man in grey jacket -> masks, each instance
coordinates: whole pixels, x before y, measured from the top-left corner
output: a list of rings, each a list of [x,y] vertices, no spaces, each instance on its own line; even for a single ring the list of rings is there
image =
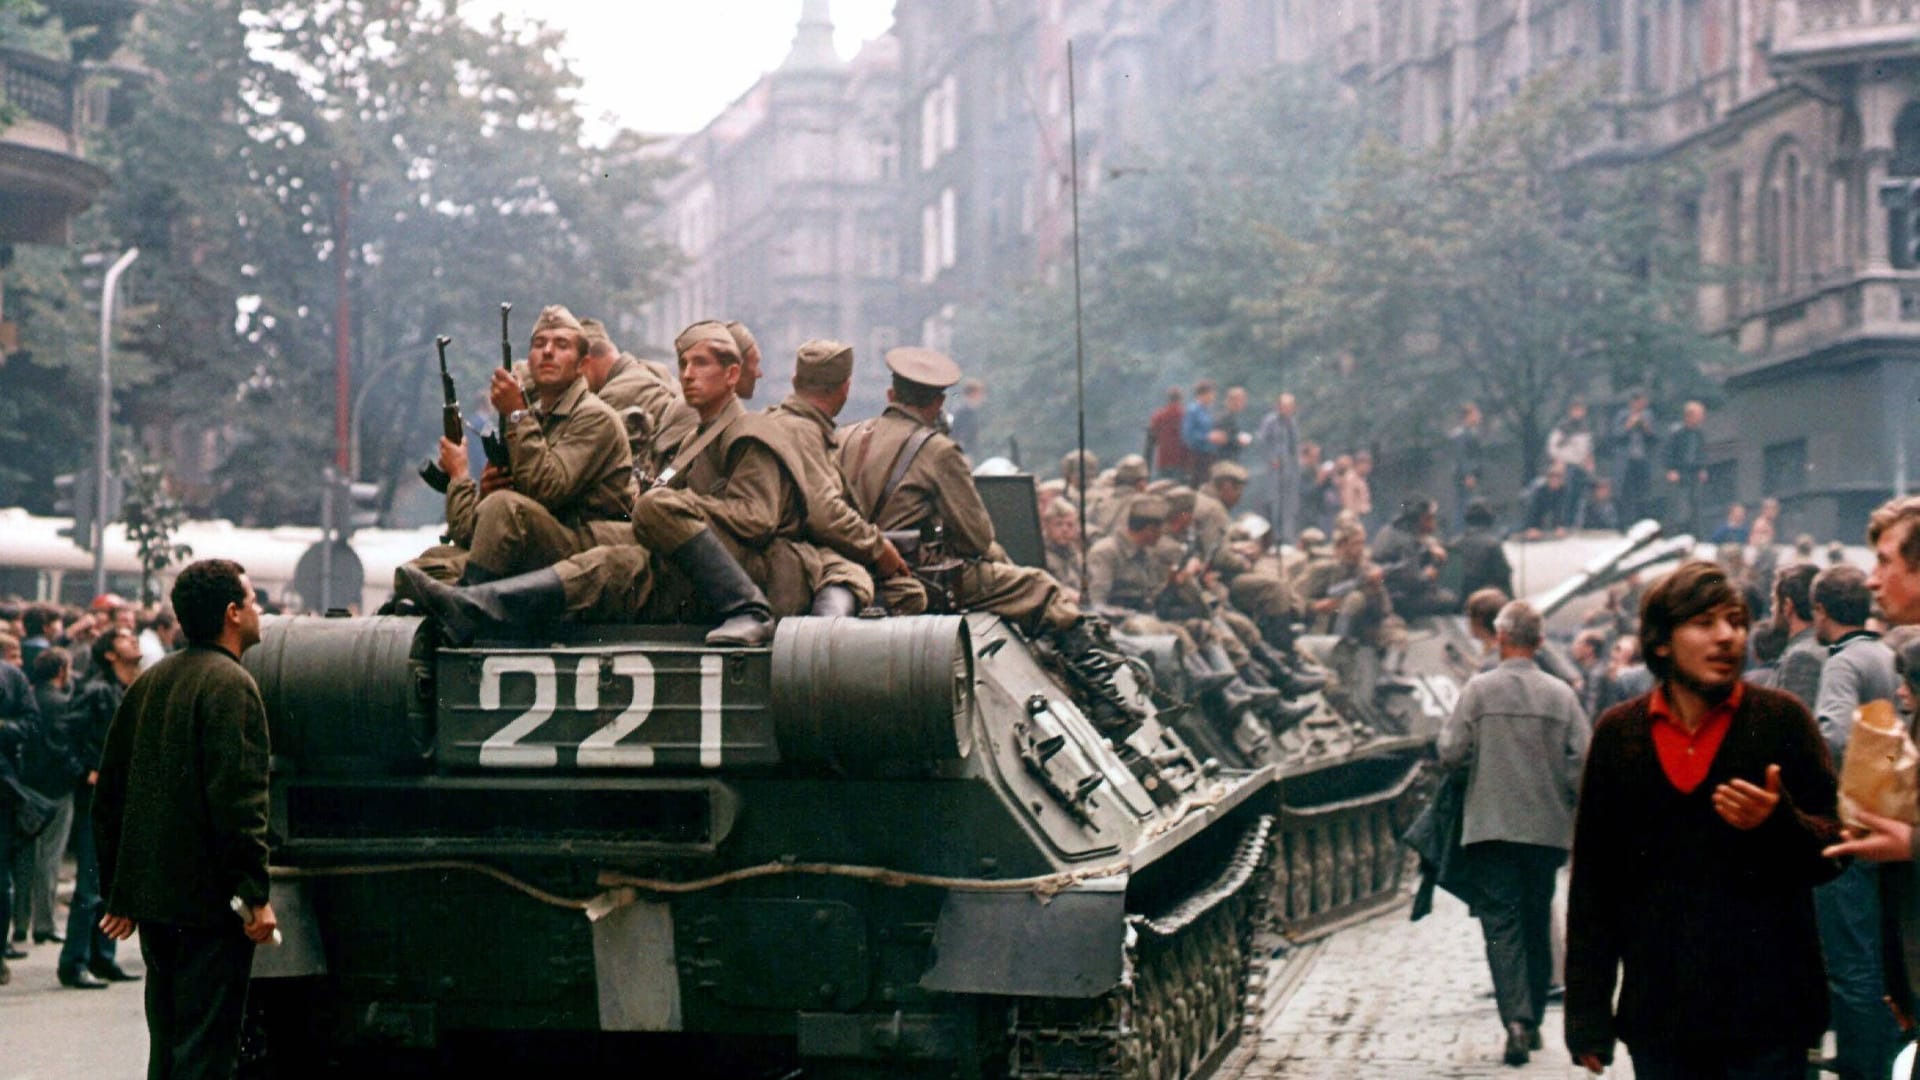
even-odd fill
[[[1900,1043],[1900,1029],[1882,1002],[1885,990],[1882,948],[1880,869],[1867,861],[1854,861],[1834,879],[1814,889],[1815,911],[1829,988],[1831,1024],[1835,1033],[1838,1073],[1845,1080],[1874,1080],[1886,1076]],[[1822,669],[1814,712],[1837,769],[1844,760],[1857,708],[1866,702],[1894,699],[1898,682],[1893,652],[1865,626],[1873,600],[1864,572],[1845,563],[1819,572],[1812,584],[1813,629],[1829,653]]]
[[[1573,815],[1590,729],[1575,693],[1568,684],[1543,672],[1534,660],[1543,637],[1542,616],[1523,600],[1505,604],[1494,621],[1500,665],[1469,680],[1440,734],[1438,751],[1442,767],[1470,769],[1461,833],[1462,853],[1484,900],[1474,910],[1481,922],[1500,1015],[1508,1035],[1504,1058],[1508,1065],[1522,1065],[1540,1044],[1539,1028],[1551,974],[1551,907],[1557,872],[1571,847]]]
[[[1779,570],[1774,581],[1773,619],[1789,633],[1788,643],[1778,664],[1775,686],[1796,696],[1811,712],[1817,700],[1821,672],[1827,658],[1826,648],[1817,637],[1813,621],[1812,585],[1819,569],[1810,563],[1801,563]]]

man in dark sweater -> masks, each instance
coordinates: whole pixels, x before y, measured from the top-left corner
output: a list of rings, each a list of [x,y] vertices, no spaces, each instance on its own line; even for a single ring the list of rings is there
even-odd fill
[[[111,624],[90,644],[91,673],[76,693],[69,712],[69,725],[79,758],[90,767],[74,788],[75,823],[71,845],[77,867],[66,937],[56,969],[60,984],[71,989],[94,989],[111,982],[135,981],[141,976],[125,971],[117,961],[116,942],[98,928],[103,912],[99,861],[92,820],[94,792],[107,733],[127,689],[138,675],[142,657],[138,639],[132,630]]]
[[[1592,738],[1575,823],[1566,969],[1566,1040],[1574,1060],[1597,1074],[1611,1061],[1616,1039],[1627,1043],[1639,1079],[1742,1077],[1800,1080],[1806,1073],[1806,1051],[1824,1032],[1829,1012],[1811,890],[1839,871],[1821,849],[1838,837],[1836,781],[1825,745],[1806,708],[1787,694],[1742,683],[1750,614],[1737,588],[1717,564],[1689,561],[1650,589],[1642,605],[1642,644],[1658,686],[1602,715]],[[1617,971],[1621,971],[1618,1008],[1613,1005]]]
[[[150,1041],[149,1080],[177,1077],[232,1077],[237,1063],[240,1028],[254,945],[269,940],[277,922],[267,894],[268,736],[263,698],[238,657],[260,639],[260,607],[244,570],[229,560],[195,562],[182,571],[172,588],[171,601],[191,645],[156,664],[129,687],[108,733],[95,793],[94,818],[107,911],[100,928],[116,940],[126,940],[138,925],[148,981],[146,1004]],[[237,898],[243,906],[240,923],[230,902]]]

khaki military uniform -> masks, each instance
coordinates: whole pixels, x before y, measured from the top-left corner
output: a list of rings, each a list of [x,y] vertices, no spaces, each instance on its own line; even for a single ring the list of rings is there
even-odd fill
[[[1204,552],[1213,552],[1226,549],[1226,539],[1231,523],[1231,516],[1225,504],[1218,498],[1210,481],[1196,491],[1192,528],[1200,549]]]
[[[1094,543],[1088,552],[1087,588],[1084,594],[1086,601],[1097,608],[1149,613],[1154,609],[1174,567],[1165,557],[1163,548],[1141,548],[1124,530],[1115,532]]]
[[[880,416],[849,427],[842,435],[838,461],[854,507],[883,532],[918,530],[929,521],[943,526],[945,553],[966,560],[955,585],[956,600],[963,609],[988,611],[1016,620],[1036,619],[1054,628],[1065,628],[1079,618],[1079,610],[1061,595],[1059,583],[1044,570],[1011,564],[995,542],[993,525],[974,485],[968,461],[959,446],[942,433],[930,436],[882,507],[875,507],[909,439],[929,426],[903,406],[891,403]]]
[[[469,561],[496,577],[537,570],[600,544],[627,540],[634,493],[630,454],[621,422],[613,409],[587,390],[585,379],[577,379],[551,409],[534,408],[504,429],[513,486],[481,498],[476,481],[468,477],[449,484],[447,503],[450,544],[429,549],[413,564],[440,580],[457,580]]]
[[[1371,643],[1381,626],[1393,612],[1384,584],[1370,585],[1364,584],[1344,594],[1335,612],[1315,614],[1313,628],[1315,633],[1330,633],[1338,620],[1344,618],[1352,629],[1353,635]],[[1306,605],[1328,597],[1333,588],[1373,569],[1369,560],[1356,567],[1342,562],[1334,557],[1309,563],[1298,586],[1298,592]]]
[[[830,585],[844,585],[852,590],[862,606],[872,602],[874,589],[872,571],[882,557],[886,542],[882,532],[851,506],[837,459],[838,446],[833,418],[820,408],[795,394],[764,412],[763,416],[781,434],[786,455],[801,469],[800,486],[807,494],[807,511],[802,537],[823,549],[826,577],[815,584],[815,590]],[[914,610],[925,611],[924,587],[909,577],[888,585],[890,598],[896,590],[919,591],[920,599]],[[899,611],[901,606],[890,603],[890,608]]]
[[[1071,590],[1076,594],[1084,593],[1084,581],[1082,576],[1080,552],[1077,545],[1062,547],[1047,545],[1045,551],[1047,570],[1063,588]]]

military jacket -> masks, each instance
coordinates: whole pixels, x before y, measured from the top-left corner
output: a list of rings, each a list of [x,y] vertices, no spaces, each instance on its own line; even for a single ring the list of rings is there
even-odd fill
[[[551,409],[532,409],[504,429],[515,491],[542,504],[563,524],[576,525],[597,520],[628,520],[634,496],[631,459],[622,422],[612,408],[589,392],[583,377],[574,382]]]
[[[654,371],[630,355],[622,354],[613,364],[606,381],[595,394],[618,413],[637,406],[648,416],[651,431],[660,431],[662,419],[673,405],[682,403],[677,388],[659,378]]]
[[[852,425],[842,433],[838,459],[854,507],[883,531],[918,529],[929,520],[944,526],[946,551],[965,558],[987,557],[994,545],[994,527],[974,485],[970,465],[960,447],[946,435],[935,433],[925,444],[876,518],[875,508],[898,459],[911,436],[929,426],[900,404],[890,404],[880,416]]]
[[[1195,506],[1193,517],[1193,529],[1202,552],[1210,554],[1226,548],[1226,537],[1231,524],[1230,513],[1225,504],[1215,495],[1210,481],[1196,491]]]
[[[790,396],[761,415],[781,436],[782,447],[800,471],[799,482],[808,499],[804,537],[863,564],[873,565],[880,559],[885,542],[880,530],[858,513],[848,500],[845,481],[836,458],[838,447],[833,420],[825,411],[797,396]]]
[[[1097,541],[1089,550],[1086,598],[1094,606],[1146,612],[1152,611],[1174,568],[1161,550],[1143,548],[1133,542],[1123,529]]]
[[[723,431],[696,455],[672,482],[701,497],[701,507],[709,521],[746,547],[763,548],[777,538],[797,538],[807,515],[807,501],[795,479],[799,466],[785,445],[789,440],[763,417],[748,413],[736,397],[713,420]],[[706,433],[701,426],[693,437]]]

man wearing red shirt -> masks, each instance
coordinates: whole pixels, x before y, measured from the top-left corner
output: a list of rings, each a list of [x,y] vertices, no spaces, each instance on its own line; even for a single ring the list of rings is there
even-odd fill
[[[1825,1031],[1829,1006],[1813,907],[1813,888],[1839,871],[1821,849],[1838,836],[1836,783],[1827,748],[1804,705],[1786,693],[1741,682],[1751,615],[1740,592],[1713,562],[1688,562],[1654,585],[1643,600],[1641,634],[1656,689],[1608,710],[1595,726],[1575,818],[1566,967],[1566,1043],[1575,1061],[1597,1074],[1611,1061],[1616,1040],[1627,1044],[1638,1080],[1728,1078],[1800,1080],[1806,1073],[1806,1052]]]
[[[1182,437],[1182,426],[1185,414],[1182,391],[1177,386],[1168,389],[1166,403],[1149,416],[1146,457],[1151,461],[1156,476],[1172,476],[1184,478],[1189,471],[1190,453]]]

